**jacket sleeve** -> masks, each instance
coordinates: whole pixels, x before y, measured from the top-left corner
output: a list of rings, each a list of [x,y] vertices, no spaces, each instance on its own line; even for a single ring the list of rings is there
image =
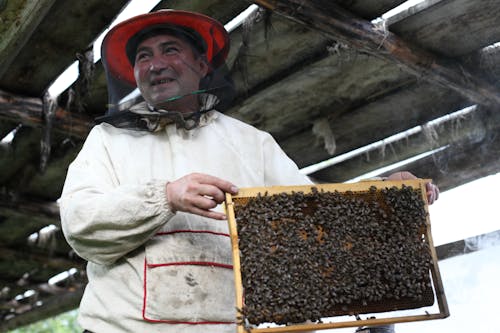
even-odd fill
[[[94,128],[89,135],[81,151],[69,168],[62,195],[59,201],[60,207],[62,228],[68,242],[81,257],[89,261],[100,264],[112,264],[121,257],[143,244],[167,221],[173,216],[166,201],[166,180],[153,180],[140,184],[120,184],[113,169],[113,164],[101,138],[101,134],[98,128]]]
[[[263,140],[265,183],[266,186],[282,185],[307,185],[312,184],[312,181],[305,175],[300,172],[297,166],[285,153],[279,146],[271,135],[265,132],[264,142]]]

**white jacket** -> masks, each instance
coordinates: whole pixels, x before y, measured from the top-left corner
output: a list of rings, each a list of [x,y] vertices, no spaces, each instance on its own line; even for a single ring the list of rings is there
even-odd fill
[[[97,333],[235,332],[235,306],[231,251],[227,222],[213,220],[185,213],[174,214],[168,210],[165,193],[166,182],[174,180],[193,172],[206,173],[229,181],[240,187],[311,184],[278,146],[270,135],[215,111],[203,116],[199,128],[187,131],[170,124],[162,132],[152,133],[117,128],[104,123],[93,128],[77,158],[70,166],[60,202],[63,231],[69,243],[79,255],[89,261],[87,271],[89,281],[81,303],[79,321],[84,328]]]

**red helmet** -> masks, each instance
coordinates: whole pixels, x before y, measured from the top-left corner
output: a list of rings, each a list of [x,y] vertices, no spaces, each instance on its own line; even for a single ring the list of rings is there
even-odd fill
[[[161,10],[133,17],[114,26],[107,34],[102,44],[101,52],[104,64],[109,75],[120,81],[128,84],[134,86],[136,85],[133,71],[133,66],[127,52],[127,45],[130,39],[142,31],[153,28],[156,26],[160,27],[168,25],[176,27],[194,32],[198,38],[202,38],[205,50],[206,57],[213,70],[224,64],[229,50],[229,36],[223,25],[212,18],[198,13],[175,10]]]

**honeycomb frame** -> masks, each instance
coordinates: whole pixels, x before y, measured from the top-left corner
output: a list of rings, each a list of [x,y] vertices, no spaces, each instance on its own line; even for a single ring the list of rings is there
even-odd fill
[[[413,321],[436,319],[448,317],[449,313],[437,263],[437,259],[430,230],[430,221],[424,184],[430,180],[419,179],[415,180],[395,181],[371,181],[349,184],[327,184],[300,186],[288,186],[249,188],[241,188],[237,196],[226,194],[226,208],[232,243],[236,293],[236,302],[239,312],[237,320],[239,333],[250,332],[262,333],[267,332],[296,332],[343,327],[351,327]],[[244,290],[244,285],[242,281],[242,271],[239,242],[244,240],[245,236],[238,237],[238,227],[236,218],[238,213],[238,208],[247,204],[248,200],[263,196],[290,195],[301,193],[308,195],[314,191],[331,193],[332,192],[338,193],[342,196],[356,197],[358,195],[368,195],[375,193],[376,197],[381,191],[393,188],[400,189],[409,187],[419,191],[425,212],[425,228],[421,232],[429,249],[430,260],[428,274],[429,281],[432,281],[424,296],[427,300],[414,301],[405,297],[400,301],[392,302],[389,308],[380,305],[385,304],[385,300],[372,303],[365,307],[358,303],[352,306],[340,305],[335,309],[334,314],[330,313],[326,317],[345,315],[356,315],[357,320],[349,321],[321,323],[321,319],[314,323],[299,324],[293,323],[275,327],[257,327],[249,324],[244,310],[245,306],[243,298],[244,293],[249,300],[248,294],[249,290]],[[358,314],[370,314],[382,312],[388,312],[401,309],[419,308],[430,305],[428,301],[429,297],[435,298],[439,308],[439,313],[432,314],[426,313],[422,315],[384,318],[377,319],[373,317],[360,321]]]

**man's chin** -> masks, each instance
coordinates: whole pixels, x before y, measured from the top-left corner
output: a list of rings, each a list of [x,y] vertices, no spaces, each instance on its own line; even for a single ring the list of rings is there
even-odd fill
[[[158,109],[162,109],[172,111],[190,112],[194,112],[198,106],[198,97],[190,94],[184,95],[172,94],[167,95],[157,96],[157,98],[151,98],[149,104],[153,106]]]
[[[171,100],[159,102],[155,104],[153,104],[155,108],[163,110],[172,111],[178,111],[183,113],[188,112],[192,112],[196,110],[193,108],[189,108],[188,104],[181,102],[182,98],[177,99],[171,98],[169,99]]]
[[[166,106],[170,105],[173,103],[182,99],[182,96],[175,94],[171,94],[167,95],[155,96],[154,98],[150,98],[150,104],[154,105],[155,107]]]

